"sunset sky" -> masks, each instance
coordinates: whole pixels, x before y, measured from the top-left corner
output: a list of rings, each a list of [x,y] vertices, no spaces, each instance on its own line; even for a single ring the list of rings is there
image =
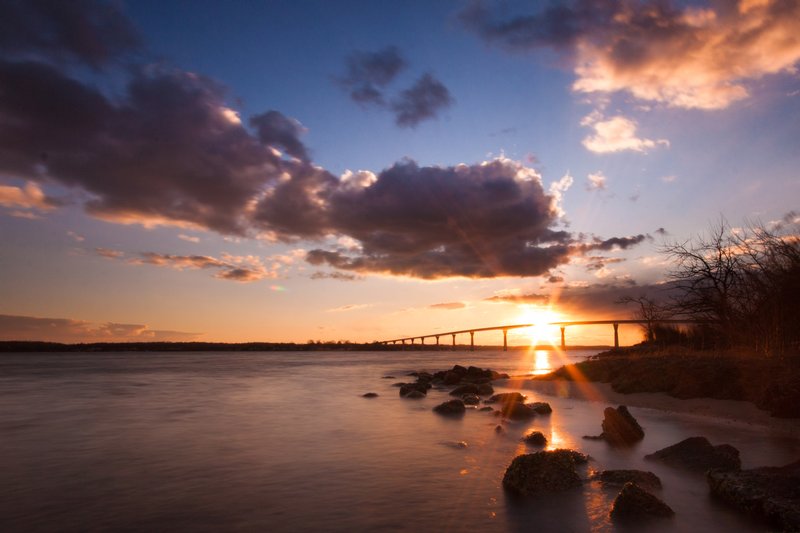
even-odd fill
[[[185,1],[8,1],[0,6],[0,339],[78,341],[208,340],[215,341],[375,340],[534,320],[628,317],[633,309],[614,303],[620,296],[655,292],[669,269],[658,247],[694,236],[724,216],[734,228],[751,222],[774,223],[800,210],[800,0],[503,2]],[[574,343],[611,343],[608,327],[575,331]],[[621,329],[623,343],[637,341],[638,329]],[[481,344],[502,342],[498,333],[475,337]]]

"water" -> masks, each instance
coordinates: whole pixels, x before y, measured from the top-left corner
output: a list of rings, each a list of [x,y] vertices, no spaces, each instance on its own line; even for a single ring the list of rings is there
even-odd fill
[[[659,495],[676,510],[676,518],[658,527],[668,531],[760,531],[760,527],[709,500],[704,479],[644,461],[641,456],[693,435],[704,434],[714,443],[727,442],[741,449],[744,467],[785,464],[800,457],[800,442],[754,428],[743,427],[645,409],[630,409],[647,431],[646,439],[633,449],[618,450],[580,436],[599,433],[604,404],[556,398],[525,391],[530,400],[550,401],[555,413],[524,423],[504,423],[505,434],[494,434],[499,418],[472,410],[461,419],[445,419],[430,412],[433,406],[448,398],[446,391],[431,390],[426,400],[403,400],[391,384],[415,369],[443,370],[455,363],[485,367],[512,374],[541,373],[563,361],[556,352],[426,352],[15,354],[0,356],[0,531],[259,531],[282,532],[327,531],[613,531],[607,515],[616,492],[591,483],[572,493],[518,501],[505,495],[500,480],[513,456],[530,451],[518,439],[533,428],[543,431],[553,447],[571,447],[592,455],[591,469],[640,468],[657,472],[665,486]],[[373,400],[360,397],[369,390],[381,395]],[[567,352],[572,361],[590,354]]]

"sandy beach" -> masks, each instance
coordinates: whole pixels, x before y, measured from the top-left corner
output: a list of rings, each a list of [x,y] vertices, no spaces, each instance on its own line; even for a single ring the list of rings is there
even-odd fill
[[[800,419],[776,418],[747,401],[722,400],[706,398],[678,399],[663,393],[637,393],[623,394],[615,392],[608,383],[555,380],[550,381],[532,380],[526,377],[506,380],[505,386],[512,388],[525,389],[556,397],[604,403],[611,405],[620,405],[664,411],[695,417],[713,418],[731,425],[732,429],[743,426],[750,427],[762,427],[774,435],[783,435],[800,439]]]

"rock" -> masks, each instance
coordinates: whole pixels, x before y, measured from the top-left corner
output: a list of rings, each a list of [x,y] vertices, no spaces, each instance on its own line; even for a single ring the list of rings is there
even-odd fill
[[[466,394],[471,394],[475,395],[478,394],[479,388],[477,385],[471,384],[465,384],[453,389],[450,393],[450,395],[460,397]]]
[[[496,402],[503,403],[514,403],[518,402],[521,403],[525,401],[525,396],[518,392],[513,392],[509,393],[504,393],[496,394],[490,397],[487,403],[492,403]]]
[[[549,403],[545,402],[534,402],[526,404],[538,414],[544,415],[552,413],[552,409]]]
[[[475,394],[464,394],[461,398],[463,402],[467,405],[478,405],[480,402],[480,398]]]
[[[396,379],[395,376],[387,375],[389,376],[384,376],[380,379]]]
[[[418,390],[412,390],[406,394],[403,398],[410,399],[421,399],[426,397],[426,394]]]
[[[450,371],[460,375],[461,376],[463,376],[467,374],[467,368],[464,367],[460,365],[454,365]]]
[[[645,456],[645,459],[656,460],[674,466],[701,472],[714,468],[724,470],[739,470],[741,466],[738,449],[726,444],[714,446],[704,437],[690,437],[678,443]]]
[[[420,372],[417,374],[417,378],[419,382],[429,382],[433,380],[433,375],[427,372]]]
[[[444,441],[446,442],[441,442],[442,445],[456,449],[465,449],[468,447],[468,443],[464,441]]]
[[[494,428],[495,433],[500,434],[505,432],[505,429],[500,425],[496,425],[495,430]]]
[[[614,445],[631,445],[643,439],[644,437],[644,431],[628,410],[626,406],[622,405],[616,409],[609,407],[604,410],[604,419],[602,423],[603,437],[610,443]]]
[[[478,385],[478,390],[477,394],[481,396],[491,395],[494,393],[494,389],[490,383],[483,383]]]
[[[500,411],[504,417],[516,420],[523,420],[535,417],[536,416],[536,412],[528,406],[522,403],[514,402],[501,405]]]
[[[525,496],[566,490],[582,486],[582,481],[575,468],[576,464],[586,462],[586,456],[575,451],[559,449],[560,450],[545,451],[517,456],[507,468],[503,478],[503,486],[512,492]]]
[[[606,470],[593,473],[590,477],[590,479],[598,481],[605,486],[624,486],[627,482],[632,482],[641,487],[647,490],[653,490],[661,488],[661,480],[653,473],[648,471],[634,470]]]
[[[611,519],[616,522],[634,520],[640,520],[652,518],[665,518],[673,516],[674,512],[668,505],[658,498],[643,489],[634,483],[628,482],[624,486],[614,501],[610,514]]]
[[[533,432],[523,437],[523,441],[529,444],[536,446],[544,446],[547,444],[547,440],[543,433],[539,431],[533,431]]]
[[[484,412],[488,411],[490,412],[495,410],[491,407],[489,406],[485,406],[477,410]]]
[[[374,398],[379,396],[377,393],[373,392],[368,392],[364,394],[363,393],[362,397],[367,398]]]
[[[392,384],[393,387],[401,387],[407,383],[403,382],[397,382]]]
[[[407,397],[411,391],[417,391],[425,395],[427,394],[427,391],[430,387],[424,384],[418,383],[405,383],[400,386],[399,393],[401,397]]]
[[[461,375],[451,371],[447,371],[443,377],[443,383],[446,385],[454,385],[460,383],[461,379]]]
[[[712,495],[730,505],[763,521],[772,529],[786,531],[800,531],[800,461],[781,467],[765,467],[734,472],[715,470],[709,471],[706,476]]]
[[[444,415],[461,415],[466,411],[465,406],[463,401],[459,399],[454,399],[442,403],[434,407],[433,410],[438,413]]]

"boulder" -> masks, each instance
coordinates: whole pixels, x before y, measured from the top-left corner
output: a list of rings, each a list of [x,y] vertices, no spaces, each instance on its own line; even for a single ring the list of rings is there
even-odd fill
[[[488,406],[484,406],[477,410],[484,412],[488,411],[490,412],[495,410],[492,407]]]
[[[742,467],[738,450],[732,446],[725,444],[714,446],[704,437],[690,437],[678,443],[645,456],[645,459],[660,461],[669,465],[700,472],[704,472],[710,469],[731,470],[738,470]]]
[[[584,455],[572,450],[560,449],[516,456],[507,468],[503,478],[503,486],[508,490],[514,493],[525,496],[561,491],[579,487],[582,485],[581,479],[576,470],[576,464],[585,463],[587,459]]]
[[[730,471],[712,470],[707,473],[707,480],[713,496],[737,509],[761,520],[771,529],[785,531],[800,531],[800,461],[781,467],[765,467],[739,471]]]
[[[634,483],[628,482],[623,487],[621,491],[614,500],[610,514],[611,519],[616,522],[644,520],[654,518],[665,518],[673,516],[674,512],[668,505],[658,498],[640,487]]]
[[[468,373],[467,368],[464,367],[458,364],[454,365],[450,371],[459,374],[460,376],[464,376]]]
[[[500,425],[496,425],[495,430],[494,428],[495,433],[500,434],[501,434],[505,432],[505,429]]]
[[[535,417],[536,416],[536,412],[528,406],[522,403],[514,402],[506,403],[501,405],[500,411],[504,417],[516,420],[523,420]]]
[[[539,431],[534,431],[524,436],[522,440],[526,443],[536,446],[544,446],[547,444],[547,440],[543,433]]]
[[[450,392],[450,395],[460,397],[466,394],[472,394],[477,395],[479,390],[478,386],[474,384],[465,384],[457,387]]]
[[[552,413],[552,409],[549,403],[545,402],[534,402],[526,404],[538,414],[544,415]]]
[[[478,405],[480,402],[480,398],[475,394],[464,394],[461,398],[463,402],[467,405]]]
[[[525,396],[518,392],[513,392],[509,393],[502,393],[496,394],[490,397],[487,403],[493,403],[497,402],[502,403],[513,403],[517,402],[521,403],[525,401]]]
[[[427,372],[420,372],[417,374],[417,378],[419,382],[429,382],[433,380],[433,375]]]
[[[364,394],[363,393],[362,397],[367,398],[374,398],[379,396],[377,393],[373,392],[368,392]]]
[[[485,396],[494,394],[494,389],[490,383],[483,383],[478,385],[478,390],[477,394],[481,396]]]
[[[410,399],[421,399],[426,397],[426,394],[418,390],[412,390],[406,394],[403,398]]]
[[[451,371],[447,371],[444,376],[442,380],[445,385],[455,385],[461,382],[461,377],[463,377],[459,374]]]
[[[400,385],[399,393],[401,397],[407,397],[411,391],[417,391],[425,395],[430,387],[424,384],[418,383],[405,383]]]
[[[653,473],[648,471],[634,470],[606,470],[593,473],[590,477],[591,480],[599,481],[603,486],[616,486],[623,487],[626,483],[631,482],[646,490],[653,490],[660,489],[662,485],[660,479]]]
[[[433,410],[438,413],[444,415],[462,415],[465,411],[465,405],[463,401],[459,399],[454,399],[442,403],[434,407]]]
[[[380,379],[395,379],[395,376],[389,375],[385,376],[384,376]]]
[[[604,419],[601,425],[603,430],[603,438],[610,443],[614,445],[631,445],[644,439],[644,431],[633,416],[631,415],[626,406],[622,405],[616,409],[609,407],[604,410]]]

